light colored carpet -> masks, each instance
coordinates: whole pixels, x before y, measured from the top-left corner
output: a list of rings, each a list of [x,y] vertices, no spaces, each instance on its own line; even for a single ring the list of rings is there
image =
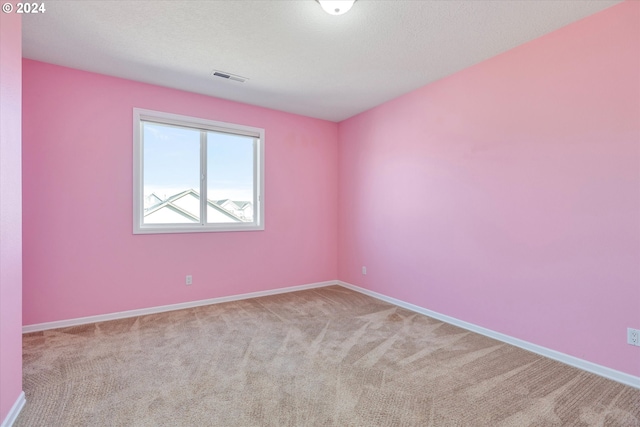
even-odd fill
[[[15,425],[22,426],[493,426],[640,426],[640,391],[337,286],[310,290],[24,335],[24,388],[28,401]]]

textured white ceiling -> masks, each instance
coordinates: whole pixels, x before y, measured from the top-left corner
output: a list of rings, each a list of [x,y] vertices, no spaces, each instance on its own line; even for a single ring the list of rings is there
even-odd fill
[[[431,82],[451,74],[615,4],[621,0],[412,0],[358,0],[350,12],[341,16],[327,15],[314,0],[142,1],[76,1],[47,1],[45,14],[23,16],[23,56],[27,58],[189,91],[334,121],[340,121]],[[212,78],[209,74],[215,69],[249,78],[248,82],[240,83]]]

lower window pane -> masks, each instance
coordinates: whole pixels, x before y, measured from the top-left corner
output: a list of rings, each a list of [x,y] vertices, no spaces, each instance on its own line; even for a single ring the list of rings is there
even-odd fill
[[[143,223],[148,224],[166,224],[199,223],[200,217],[199,197],[200,131],[196,130],[148,122],[143,122],[143,170],[144,216]]]
[[[253,184],[254,180],[254,153],[255,139],[251,137],[211,132],[207,133],[207,190],[208,194],[207,213],[207,223],[216,223],[252,222],[254,218],[254,209],[255,205]]]

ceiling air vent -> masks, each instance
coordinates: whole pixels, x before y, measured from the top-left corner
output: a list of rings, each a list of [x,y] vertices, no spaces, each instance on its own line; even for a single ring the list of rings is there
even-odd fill
[[[235,81],[237,82],[244,83],[248,78],[222,71],[216,70],[211,71],[211,76],[222,79]]]

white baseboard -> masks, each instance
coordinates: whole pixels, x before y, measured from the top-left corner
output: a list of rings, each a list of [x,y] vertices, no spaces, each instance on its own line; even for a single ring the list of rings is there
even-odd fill
[[[266,296],[322,287],[338,284],[336,281],[328,281],[276,289],[222,297],[154,307],[126,311],[85,317],[23,326],[22,330],[23,334],[28,333],[60,328],[127,318],[158,313],[195,307]]]
[[[0,427],[11,427],[17,418],[26,403],[25,394],[23,390],[18,397],[18,398],[12,407],[4,420],[0,425]]]
[[[344,282],[339,281],[337,283],[344,287],[375,298],[407,309],[442,321],[462,328],[535,353],[580,369],[621,383],[636,388],[640,389],[640,377],[625,373],[600,365],[541,346],[516,338],[479,326],[412,304]]]

